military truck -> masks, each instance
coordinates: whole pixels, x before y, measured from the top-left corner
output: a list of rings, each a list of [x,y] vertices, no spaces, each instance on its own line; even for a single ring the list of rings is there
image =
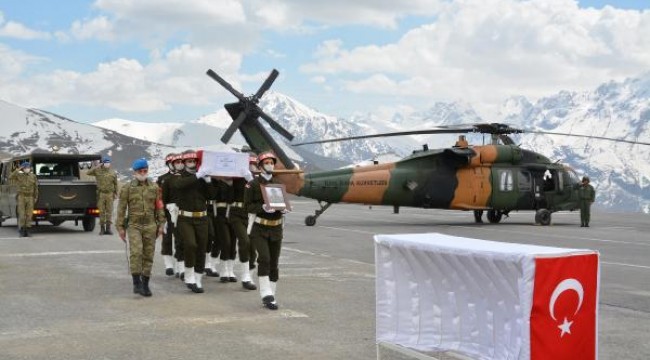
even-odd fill
[[[94,178],[84,176],[86,170],[90,168],[92,163],[101,159],[101,155],[95,154],[82,155],[78,154],[35,153],[5,159],[0,162],[0,225],[9,218],[17,218],[17,211],[16,188],[9,183],[9,175],[24,161],[30,161],[33,173],[37,176],[38,182],[39,196],[34,206],[33,219],[36,225],[43,221],[49,222],[56,227],[65,221],[74,221],[78,227],[80,221],[84,231],[93,231],[99,212],[97,205],[97,187]]]

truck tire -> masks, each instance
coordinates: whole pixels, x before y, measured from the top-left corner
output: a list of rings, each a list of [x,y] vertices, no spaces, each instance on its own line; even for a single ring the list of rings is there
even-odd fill
[[[84,217],[83,221],[82,219],[82,224],[84,231],[89,232],[93,231],[95,229],[96,219],[93,217]]]

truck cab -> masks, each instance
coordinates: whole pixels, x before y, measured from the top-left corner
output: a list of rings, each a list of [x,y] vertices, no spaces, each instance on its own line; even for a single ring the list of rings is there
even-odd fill
[[[33,210],[33,219],[37,226],[42,221],[46,221],[56,226],[68,220],[75,221],[75,225],[82,224],[84,231],[91,231],[95,228],[96,218],[100,215],[97,206],[97,186],[93,178],[84,176],[85,170],[90,168],[91,163],[100,160],[101,156],[97,154],[67,154],[45,153],[32,153],[3,160],[0,164],[0,225],[8,218],[17,217],[16,206],[16,188],[9,183],[10,174],[18,168],[20,163],[26,160],[30,162],[33,173],[37,176],[39,195]]]

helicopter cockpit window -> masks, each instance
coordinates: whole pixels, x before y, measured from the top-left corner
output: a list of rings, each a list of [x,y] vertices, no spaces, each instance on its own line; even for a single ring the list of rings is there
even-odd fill
[[[555,182],[554,178],[555,178],[554,174],[550,170],[546,170],[543,176],[543,191],[553,191],[555,188]]]
[[[530,191],[532,186],[531,174],[527,171],[521,171],[519,172],[518,181],[518,187],[520,191]]]
[[[507,192],[512,191],[513,189],[513,175],[511,170],[500,170],[499,175],[500,180],[499,182],[500,186],[499,187],[500,191]]]

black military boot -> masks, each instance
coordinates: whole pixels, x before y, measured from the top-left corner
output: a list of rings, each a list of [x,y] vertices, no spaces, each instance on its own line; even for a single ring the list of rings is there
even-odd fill
[[[28,228],[23,228],[23,237],[29,237],[30,235],[28,231]]]
[[[270,310],[277,310],[278,308],[277,303],[276,305],[275,299],[273,295],[269,295],[267,296],[266,296],[262,299],[264,307]]]
[[[152,292],[150,291],[149,284],[150,277],[144,276],[144,275],[141,277],[142,281],[142,285],[140,293],[143,296],[148,297],[152,296]]]
[[[105,227],[105,229],[104,234],[109,235],[113,235],[113,233],[112,233],[110,224],[106,224]]]
[[[136,294],[141,294],[142,292],[142,282],[140,274],[134,274],[132,275],[133,281],[133,292]]]
[[[104,235],[105,233],[105,229],[103,224],[100,224],[99,236],[100,235]]]

